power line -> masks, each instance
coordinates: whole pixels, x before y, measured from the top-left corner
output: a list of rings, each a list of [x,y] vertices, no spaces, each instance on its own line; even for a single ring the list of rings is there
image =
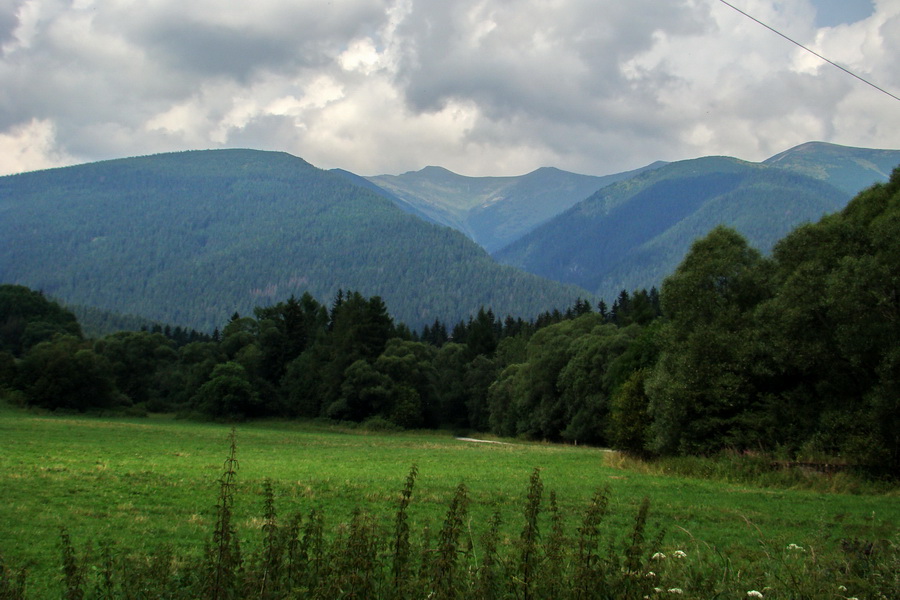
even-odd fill
[[[832,61],[765,23],[740,9],[725,0],[718,0],[722,3],[773,32],[813,55],[857,79],[896,100],[900,101],[899,97],[860,76],[837,63]]]

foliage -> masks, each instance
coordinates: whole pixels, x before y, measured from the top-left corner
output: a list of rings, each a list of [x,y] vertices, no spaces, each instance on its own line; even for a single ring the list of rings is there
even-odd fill
[[[62,409],[83,412],[87,410],[110,408],[127,401],[118,394],[109,361],[94,352],[87,343],[70,336],[56,338],[52,341],[42,342],[34,347],[20,363],[18,371],[18,386],[24,391],[29,404],[48,409]]]
[[[662,333],[662,352],[648,384],[649,410],[653,418],[651,448],[662,453],[701,453],[726,445],[744,448],[758,441],[762,419],[747,418],[756,403],[753,367],[758,361],[751,311],[767,296],[766,265],[759,253],[749,247],[744,239],[732,230],[719,227],[693,245],[688,255],[673,275],[665,280],[661,294],[663,309],[669,321]]]
[[[650,447],[663,453],[709,453],[725,448],[767,450],[785,449],[796,456],[804,453],[825,454],[887,476],[900,474],[900,446],[896,383],[900,314],[897,301],[898,255],[897,227],[900,222],[900,168],[887,184],[877,185],[857,196],[843,211],[794,230],[776,246],[771,260],[761,259],[736,233],[718,228],[696,243],[678,270],[663,285],[661,299],[667,322],[663,331],[663,351],[647,382],[653,433]]]
[[[384,299],[340,288],[328,306],[308,294],[254,309],[250,317],[236,312],[210,339],[192,339],[189,331],[156,330],[113,333],[92,341],[82,340],[75,318],[57,304],[21,286],[2,286],[7,351],[0,351],[0,388],[18,403],[44,409],[76,411],[128,409],[135,416],[163,410],[224,421],[282,416],[367,424],[370,429],[448,428],[458,433],[476,431],[514,437],[614,447],[637,456],[714,455],[726,450],[765,456],[769,460],[837,464],[879,477],[896,478],[900,472],[900,310],[897,303],[900,257],[900,169],[888,182],[861,193],[841,212],[796,229],[777,244],[771,257],[765,257],[733,229],[719,226],[695,242],[678,268],[657,289],[620,291],[610,305],[578,299],[569,308],[542,312],[532,320],[498,315],[488,306],[451,326],[436,318],[419,334],[395,322]],[[368,527],[361,516],[359,535]]]
[[[619,383],[610,369],[624,361],[621,357],[640,335],[640,326],[617,327],[598,313],[586,313],[581,316],[539,329],[526,343],[524,360],[503,370],[489,390],[490,425],[496,433],[601,445],[608,443],[610,399]]]
[[[203,412],[214,418],[239,419],[256,416],[261,412],[259,397],[249,382],[246,371],[242,365],[232,360],[215,366],[208,381],[201,386],[192,402],[196,406]]]
[[[19,358],[35,345],[43,341],[49,341],[55,335],[69,335],[81,339],[82,333],[74,314],[47,298],[41,293],[20,285],[0,285],[0,351],[7,352]]]
[[[563,306],[586,292],[496,264],[485,251],[460,232],[406,214],[386,199],[335,174],[323,171],[289,154],[235,149],[175,153],[116,160],[3,177],[0,181],[0,282],[19,282],[73,304],[138,315],[155,322],[175,323],[209,333],[235,311],[251,316],[254,309],[307,291],[321,303],[347,287],[386,299],[398,319],[417,328],[438,318],[456,321],[474,314],[482,304],[519,316],[530,316],[550,306]]]

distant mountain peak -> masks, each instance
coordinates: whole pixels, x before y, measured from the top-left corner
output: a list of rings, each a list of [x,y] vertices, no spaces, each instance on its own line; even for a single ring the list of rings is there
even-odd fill
[[[443,167],[434,165],[429,165],[417,171],[409,171],[399,176],[402,177],[411,177],[441,179],[451,179],[462,178],[463,176]]]
[[[900,162],[900,151],[852,147],[825,142],[811,141],[797,146],[775,155],[766,160],[761,164],[803,174],[828,183],[842,190],[852,196],[868,185],[880,180],[886,180],[892,171]]]

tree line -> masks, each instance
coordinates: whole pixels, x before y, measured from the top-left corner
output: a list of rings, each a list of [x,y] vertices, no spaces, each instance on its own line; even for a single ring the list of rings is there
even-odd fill
[[[887,182],[862,192],[842,211],[796,229],[777,244],[770,256],[763,256],[732,229],[719,227],[695,242],[680,265],[657,290],[622,291],[611,306],[580,301],[566,310],[547,312],[531,320],[496,316],[488,307],[452,326],[437,320],[417,333],[394,320],[381,298],[343,290],[326,306],[308,294],[254,310],[252,316],[235,315],[208,338],[176,340],[160,331],[126,331],[88,341],[72,315],[37,292],[18,286],[0,287],[0,383],[18,403],[52,409],[88,410],[128,407],[133,411],[176,411],[219,419],[242,419],[262,417],[323,418],[397,428],[446,427],[539,439],[605,445],[644,455],[709,454],[726,449],[836,458],[885,474],[900,473],[900,239],[900,169]]]

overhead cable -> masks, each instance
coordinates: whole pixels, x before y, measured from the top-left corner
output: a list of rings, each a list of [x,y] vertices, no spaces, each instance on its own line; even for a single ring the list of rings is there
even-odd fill
[[[900,97],[886,90],[835,62],[825,57],[806,46],[788,36],[749,14],[725,0],[718,0],[722,3],[773,32],[801,48],[811,54],[881,92],[894,99],[900,101]]]

